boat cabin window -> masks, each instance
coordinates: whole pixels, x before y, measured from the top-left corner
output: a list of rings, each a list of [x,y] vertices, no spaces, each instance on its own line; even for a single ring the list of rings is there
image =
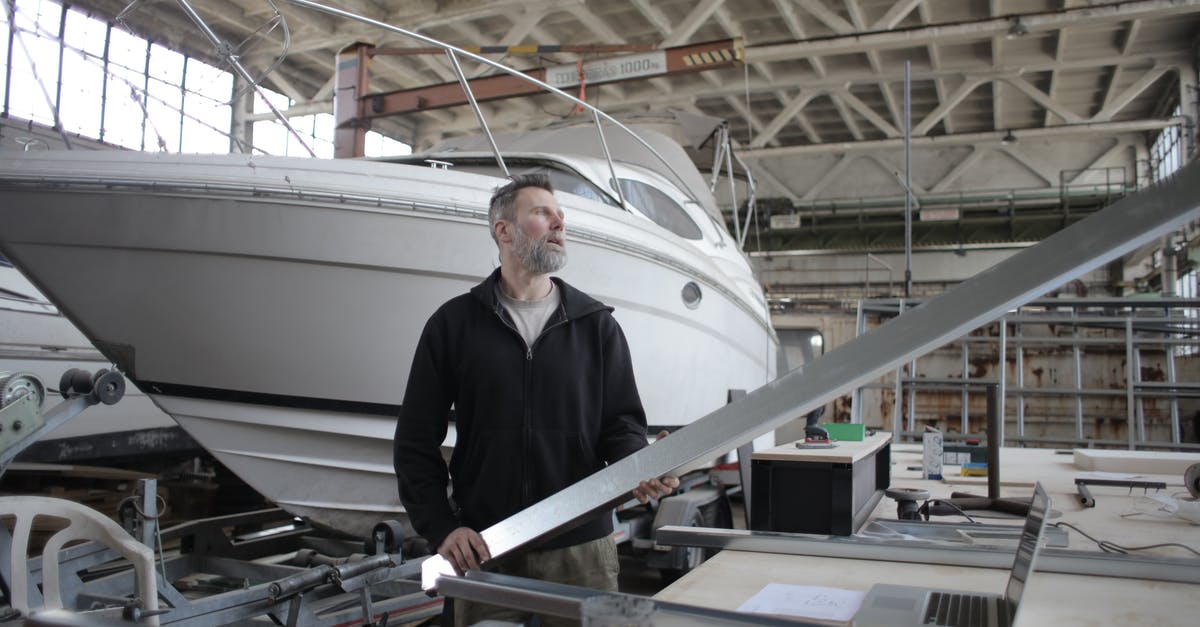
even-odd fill
[[[542,169],[548,175],[555,190],[573,194],[612,206],[617,207],[616,201],[607,194],[603,193],[600,189],[588,181],[574,174],[554,169]]]
[[[615,207],[619,206],[615,199],[602,191],[595,185],[575,173],[541,165],[523,164],[519,163],[508,163],[510,173],[514,175],[523,174],[546,174],[555,190],[576,195]],[[455,170],[464,171],[504,178],[502,170],[494,163],[470,163],[458,162],[453,164]]]
[[[688,214],[684,208],[659,189],[646,183],[629,179],[618,179],[623,197],[654,222],[681,237],[692,240],[702,240],[702,233],[699,227]]]

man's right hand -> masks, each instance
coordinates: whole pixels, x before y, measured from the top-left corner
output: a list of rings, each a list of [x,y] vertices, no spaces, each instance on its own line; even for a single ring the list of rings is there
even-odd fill
[[[485,542],[478,532],[468,527],[459,527],[448,535],[438,549],[438,553],[452,565],[460,576],[468,570],[478,569],[481,563],[491,559],[490,553]]]

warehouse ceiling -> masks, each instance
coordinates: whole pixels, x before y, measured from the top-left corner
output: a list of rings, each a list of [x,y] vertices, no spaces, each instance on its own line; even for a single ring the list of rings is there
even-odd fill
[[[733,38],[742,39],[744,65],[586,87],[585,100],[617,116],[674,109],[724,118],[757,179],[760,197],[779,199],[780,213],[808,211],[810,224],[838,199],[900,195],[898,173],[904,169],[904,63],[911,66],[912,192],[930,198],[968,189],[1054,188],[1091,178],[1080,173],[1117,167],[1123,184],[1142,184],[1148,139],[1181,119],[1172,112],[1185,100],[1185,113],[1195,106],[1197,36],[1200,32],[1200,1],[1088,2],[1076,0],[421,0],[410,1],[330,0],[326,5],[461,46],[594,45],[667,48]],[[283,62],[262,83],[294,100],[291,114],[333,112],[335,54],[356,41],[400,49],[423,45],[381,28],[276,0],[291,38],[284,51],[278,27],[259,40],[276,11],[267,0],[192,0],[191,4],[218,36],[235,45],[245,42],[241,59],[253,74],[265,71],[282,52]],[[174,0],[158,0],[139,3],[124,18],[132,30],[193,56],[215,61],[214,51]],[[435,85],[457,80],[445,54],[376,56],[371,64],[370,90],[381,92]],[[375,129],[421,147],[456,134],[477,132],[475,114],[461,106],[375,120]],[[498,130],[523,130],[573,115],[570,105],[529,97],[483,103],[488,121]],[[602,53],[491,54],[489,58],[521,70],[621,55],[610,50]],[[72,5],[109,18],[125,9],[124,1],[80,0]],[[1006,239],[1042,237],[1009,223]],[[479,64],[463,64],[471,78],[495,72]],[[1184,151],[1191,151],[1191,126],[1185,125]],[[778,247],[814,245],[783,238]],[[961,228],[948,239],[967,240]]]

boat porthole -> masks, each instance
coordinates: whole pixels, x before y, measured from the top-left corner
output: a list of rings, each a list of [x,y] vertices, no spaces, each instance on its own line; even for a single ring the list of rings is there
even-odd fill
[[[700,287],[693,281],[689,281],[684,286],[681,293],[682,300],[689,309],[694,309],[698,308],[702,299],[702,292]]]

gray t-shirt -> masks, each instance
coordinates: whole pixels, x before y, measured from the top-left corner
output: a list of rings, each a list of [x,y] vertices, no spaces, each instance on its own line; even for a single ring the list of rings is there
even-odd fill
[[[525,341],[526,345],[530,348],[561,301],[561,296],[556,285],[552,281],[550,293],[541,299],[528,301],[509,298],[497,283],[496,291],[501,303],[512,319],[518,331]]]

